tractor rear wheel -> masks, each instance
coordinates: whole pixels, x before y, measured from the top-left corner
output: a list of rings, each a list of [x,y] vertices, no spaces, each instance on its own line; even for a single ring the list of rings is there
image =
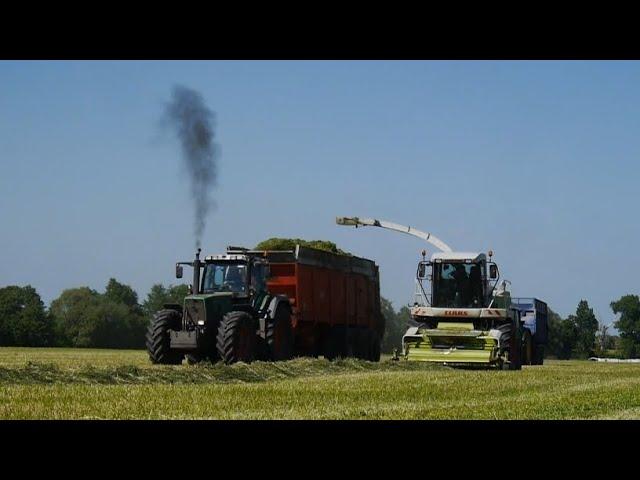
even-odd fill
[[[146,344],[149,357],[152,363],[157,364],[181,364],[183,359],[183,355],[170,349],[170,330],[177,330],[180,328],[181,316],[179,312],[175,310],[166,309],[160,311],[155,314],[148,328],[146,336]]]
[[[242,311],[233,311],[224,315],[222,320],[218,328],[216,346],[219,357],[226,364],[230,364],[241,361],[247,363],[253,361],[255,354],[257,337],[256,332],[257,328],[255,319],[249,313]]]
[[[291,321],[291,312],[289,307],[282,303],[277,309],[273,319],[267,320],[265,336],[267,349],[268,359],[276,361],[291,359],[293,357],[294,343],[293,327]]]

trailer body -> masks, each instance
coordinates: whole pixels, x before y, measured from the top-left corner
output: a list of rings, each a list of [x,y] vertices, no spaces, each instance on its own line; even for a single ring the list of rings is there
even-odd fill
[[[267,288],[270,293],[287,296],[292,307],[292,322],[295,336],[296,352],[307,355],[324,354],[337,337],[344,336],[346,345],[342,347],[348,352],[356,347],[360,335],[367,331],[374,332],[380,340],[384,332],[384,320],[381,315],[378,267],[373,261],[355,256],[341,255],[298,245],[293,252],[266,252],[266,257],[270,267],[270,276],[267,281]]]

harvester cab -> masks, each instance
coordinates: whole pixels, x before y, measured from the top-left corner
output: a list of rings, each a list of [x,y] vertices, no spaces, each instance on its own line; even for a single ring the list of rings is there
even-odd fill
[[[429,261],[424,260],[419,263],[417,278],[421,291],[419,298],[427,300],[422,302],[416,301],[410,310],[414,325],[403,336],[403,351],[406,359],[451,364],[489,365],[518,370],[521,364],[519,344],[521,340],[520,311],[511,307],[509,281],[501,281],[497,264],[482,252],[435,252]],[[425,287],[425,279],[430,284]]]

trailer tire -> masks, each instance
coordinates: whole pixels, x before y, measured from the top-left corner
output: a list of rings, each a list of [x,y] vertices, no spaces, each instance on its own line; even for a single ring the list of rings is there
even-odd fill
[[[370,356],[370,328],[355,328],[353,332],[353,356],[358,359],[369,360]]]
[[[345,328],[341,326],[332,326],[325,339],[323,351],[323,356],[330,361],[340,358],[345,358],[347,351],[347,341]]]
[[[177,365],[182,363],[183,355],[178,352],[170,350],[170,330],[177,330],[180,328],[181,316],[178,311],[170,309],[165,309],[157,312],[154,316],[148,328],[146,336],[146,345],[150,360],[154,364],[164,364]]]
[[[544,349],[545,351],[544,345],[538,344],[534,346],[534,355],[532,364],[535,365],[543,365],[544,361]]]
[[[525,329],[522,338],[522,348],[521,352],[522,354],[522,365],[530,365],[534,364],[534,349],[533,340],[530,331],[527,329]]]
[[[265,336],[267,352],[267,359],[277,361],[292,359],[294,351],[294,340],[293,327],[291,321],[291,311],[288,305],[284,304],[280,304],[277,308],[273,319],[267,319]]]
[[[242,361],[249,364],[254,359],[256,351],[257,329],[255,320],[249,313],[242,311],[233,311],[224,315],[222,320],[218,328],[216,347],[220,359],[226,364],[230,364]]]
[[[381,344],[380,337],[377,332],[370,330],[370,356],[369,360],[373,362],[379,362],[381,355]]]

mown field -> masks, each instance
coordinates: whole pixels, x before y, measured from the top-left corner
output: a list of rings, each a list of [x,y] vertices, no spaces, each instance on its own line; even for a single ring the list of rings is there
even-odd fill
[[[248,365],[151,366],[144,351],[8,348],[0,348],[0,418],[5,419],[543,419],[619,419],[640,418],[640,364],[609,364],[581,361],[550,361],[542,367],[525,367],[521,372],[465,370],[387,360],[377,364],[354,360],[331,362],[320,359],[300,359],[279,363],[258,362]]]

